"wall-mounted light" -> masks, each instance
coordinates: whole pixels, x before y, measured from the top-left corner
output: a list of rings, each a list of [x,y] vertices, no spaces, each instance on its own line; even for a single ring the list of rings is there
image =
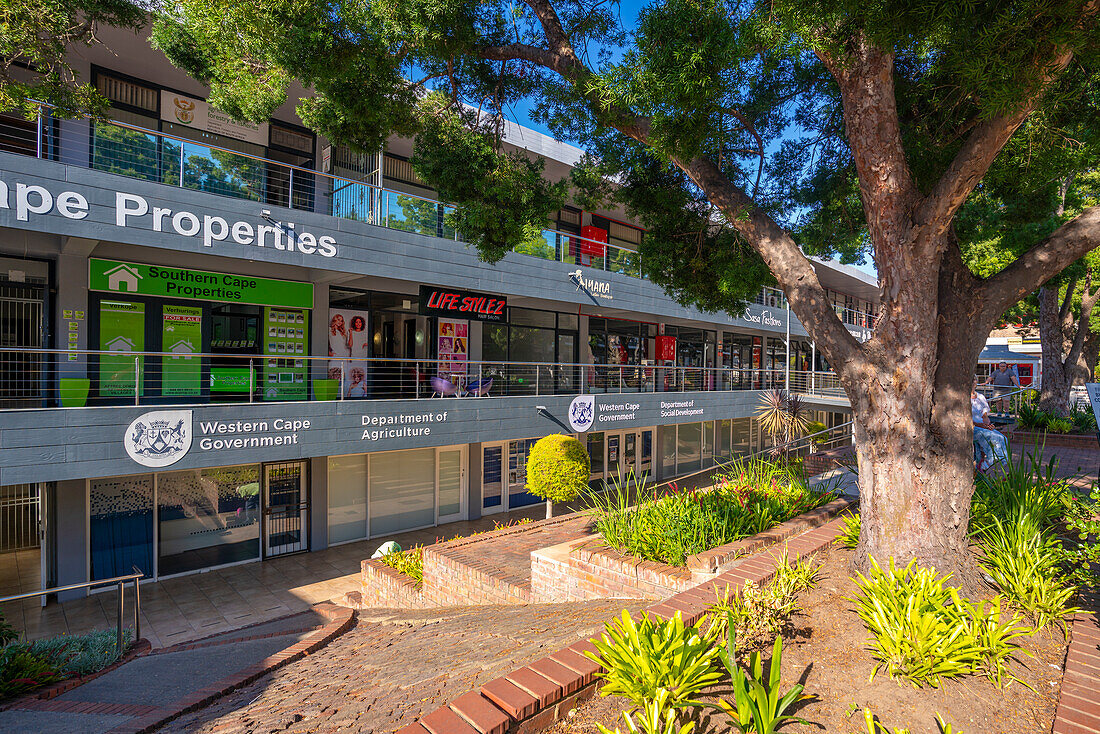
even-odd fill
[[[417,345],[423,344],[424,340],[424,332],[421,330],[416,330],[415,335],[415,341]]]

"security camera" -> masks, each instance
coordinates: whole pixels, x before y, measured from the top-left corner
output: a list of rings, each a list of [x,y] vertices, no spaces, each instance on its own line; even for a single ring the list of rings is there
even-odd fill
[[[577,269],[577,270],[570,273],[569,274],[570,277],[580,279],[583,273],[582,269]]]

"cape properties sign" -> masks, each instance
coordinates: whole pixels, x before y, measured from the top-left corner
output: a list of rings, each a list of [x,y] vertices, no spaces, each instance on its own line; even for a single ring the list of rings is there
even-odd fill
[[[336,239],[327,235],[318,236],[308,231],[298,230],[293,222],[284,223],[268,219],[266,225],[245,220],[230,221],[220,216],[151,205],[148,199],[136,194],[114,191],[112,218],[116,227],[174,234],[200,239],[205,248],[219,248],[225,243],[285,252],[300,252],[305,255],[332,258],[339,254]],[[52,191],[44,186],[0,179],[0,209],[13,210],[17,221],[30,222],[32,217],[56,214],[67,219],[79,221],[88,219],[92,206],[87,195],[77,190]]]
[[[89,286],[90,290],[184,299],[207,300],[243,304],[308,309],[313,307],[313,284],[230,274],[89,258]]]

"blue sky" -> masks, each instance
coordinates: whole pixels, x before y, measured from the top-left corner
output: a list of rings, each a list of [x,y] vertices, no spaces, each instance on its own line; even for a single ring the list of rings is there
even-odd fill
[[[506,112],[514,122],[553,137],[549,129],[544,125],[532,119],[530,114],[533,106],[533,100],[525,99]],[[631,29],[635,27],[639,13],[648,3],[640,0],[622,0],[616,4],[621,21],[626,28]],[[856,265],[857,268],[872,275],[877,274],[873,262],[869,257],[867,262],[862,265]]]

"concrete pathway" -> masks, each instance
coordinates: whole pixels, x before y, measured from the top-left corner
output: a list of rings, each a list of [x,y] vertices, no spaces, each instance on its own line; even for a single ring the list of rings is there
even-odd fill
[[[326,622],[320,615],[307,611],[265,624],[258,625],[185,645],[161,650],[134,659],[74,689],[48,700],[29,700],[0,713],[0,732],[55,732],[100,734],[104,732],[129,730],[128,723],[171,707],[214,681],[226,678],[288,648],[318,630]]]

